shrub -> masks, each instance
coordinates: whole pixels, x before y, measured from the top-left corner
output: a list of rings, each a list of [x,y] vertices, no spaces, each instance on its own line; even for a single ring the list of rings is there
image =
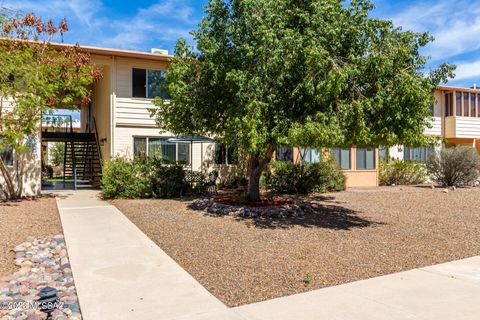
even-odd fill
[[[101,189],[102,196],[105,198],[144,198],[149,196],[150,192],[149,184],[144,175],[141,174],[141,165],[137,162],[128,160],[124,158],[114,158],[108,162],[104,162]]]
[[[185,172],[182,166],[178,165],[165,165],[161,160],[153,159],[133,160],[128,160],[124,158],[116,158],[104,164],[102,183],[102,196],[106,198],[172,198],[181,196],[189,192],[190,186],[185,180]]]
[[[146,160],[143,165],[143,166],[147,168],[146,176],[148,177],[149,185],[151,192],[151,196],[157,198],[172,198],[181,196],[186,194],[190,186],[185,180],[185,172],[182,166],[178,165],[164,165],[161,160],[152,159],[154,160]]]
[[[413,185],[418,184],[425,183],[427,176],[427,172],[424,164],[416,162],[400,160],[396,159],[392,159],[388,162],[381,162],[380,167],[380,185]]]
[[[480,166],[480,157],[475,148],[461,146],[442,150],[439,155],[435,154],[431,155],[427,161],[427,168],[432,177],[433,180],[445,186],[460,186],[471,185],[479,178]]]
[[[288,162],[274,162],[272,170],[267,171],[262,180],[265,187],[275,193],[296,194],[307,194],[313,192],[324,192],[345,190],[345,177],[340,170],[337,164],[329,161],[330,162],[324,162],[312,164],[301,165]]]

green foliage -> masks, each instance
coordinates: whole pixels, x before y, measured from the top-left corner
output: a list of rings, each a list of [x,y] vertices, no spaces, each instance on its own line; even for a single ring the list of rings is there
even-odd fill
[[[7,146],[15,151],[16,161],[15,175],[6,169],[0,158],[0,171],[5,181],[5,186],[4,192],[7,198],[18,198],[22,196],[25,155],[31,150],[27,141],[37,137],[42,113],[53,108],[63,108],[72,109],[79,108],[79,102],[86,105],[90,100],[91,88],[94,81],[101,78],[101,71],[91,64],[89,55],[81,50],[80,46],[70,47],[59,47],[52,44],[51,39],[58,35],[62,36],[69,29],[65,19],[55,26],[51,20],[43,21],[31,13],[21,16],[0,6],[0,98],[0,128],[3,138],[0,143],[0,147]],[[3,109],[7,97],[13,108],[7,112]]]
[[[202,192],[201,186],[192,191],[189,184],[185,180],[185,172],[182,166],[176,165],[165,165],[161,160],[155,159],[130,160],[123,158],[115,158],[104,164],[102,180],[102,196],[105,198],[172,198],[182,196],[191,192]]]
[[[444,64],[427,76],[423,73],[428,59],[419,53],[432,39],[428,34],[403,31],[390,21],[369,17],[373,6],[369,0],[344,1],[338,0],[245,0],[210,0],[206,8],[206,14],[198,28],[192,33],[197,44],[196,50],[189,46],[185,40],[178,40],[166,79],[171,101],[156,100],[157,109],[152,110],[160,127],[179,135],[213,135],[228,144],[237,146],[246,153],[251,169],[250,184],[267,165],[276,146],[284,144],[310,147],[356,145],[363,146],[405,144],[423,145],[431,141],[422,133],[429,124],[429,106],[434,103],[433,93],[436,86],[453,75],[454,67]]]
[[[442,150],[439,154],[431,154],[427,161],[427,168],[433,179],[437,182],[445,186],[459,186],[472,185],[479,179],[480,173],[480,157],[476,149],[472,147],[461,146]]]
[[[110,161],[104,163],[103,169],[101,193],[103,197],[108,199],[113,198],[144,198],[149,196],[151,190],[149,187],[149,183],[145,176],[141,174],[142,170],[142,166],[137,162],[128,160],[124,158],[115,158]]]
[[[63,164],[64,160],[65,152],[65,143],[60,142],[56,142],[49,148],[49,152],[51,159],[51,161],[54,166],[58,166],[62,164]]]
[[[321,192],[340,191],[345,190],[345,177],[338,166],[335,162],[328,161],[318,163],[302,165],[289,162],[275,162],[271,171],[267,171],[264,175],[264,183],[266,188],[277,194],[307,194],[313,192]]]
[[[405,161],[396,159],[392,159],[387,162],[380,162],[380,185],[413,185],[418,184],[425,183],[427,176],[427,172],[424,164],[416,162],[410,161]]]
[[[188,184],[185,180],[185,172],[182,166],[178,165],[166,165],[159,159],[149,159],[141,161],[143,175],[144,174],[146,177],[150,191],[151,197],[158,198],[172,198],[181,196],[185,194],[189,188]]]

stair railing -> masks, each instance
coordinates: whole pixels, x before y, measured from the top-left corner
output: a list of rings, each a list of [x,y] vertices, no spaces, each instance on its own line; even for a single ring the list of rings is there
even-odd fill
[[[100,167],[102,171],[103,161],[100,145],[98,135],[98,131],[95,117],[93,116],[94,127],[94,131],[96,143],[97,150],[99,157],[100,163]]]

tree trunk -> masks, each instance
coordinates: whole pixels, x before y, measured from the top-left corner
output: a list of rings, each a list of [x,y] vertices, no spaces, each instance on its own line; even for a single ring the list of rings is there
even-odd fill
[[[272,147],[267,150],[264,156],[255,155],[251,155],[249,161],[249,170],[248,193],[248,200],[251,202],[258,202],[261,200],[260,193],[260,178],[263,171],[271,160],[275,149]]]
[[[16,199],[16,194],[11,173],[9,172],[1,158],[0,160],[0,172],[4,179],[4,185],[5,189],[3,191],[7,199],[13,200]]]

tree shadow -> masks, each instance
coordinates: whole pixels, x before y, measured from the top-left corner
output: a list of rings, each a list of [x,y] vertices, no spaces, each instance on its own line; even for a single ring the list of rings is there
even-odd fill
[[[313,212],[309,213],[302,217],[273,218],[265,217],[253,217],[235,216],[236,220],[258,228],[269,229],[286,229],[297,226],[307,228],[318,228],[336,230],[350,230],[358,228],[364,228],[376,225],[382,225],[383,223],[373,221],[360,217],[358,212],[339,205],[312,203]],[[222,217],[226,215],[219,213],[217,214],[204,211],[204,214],[211,217]]]

